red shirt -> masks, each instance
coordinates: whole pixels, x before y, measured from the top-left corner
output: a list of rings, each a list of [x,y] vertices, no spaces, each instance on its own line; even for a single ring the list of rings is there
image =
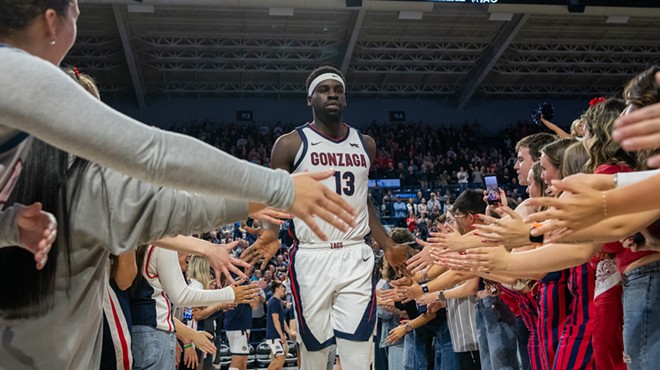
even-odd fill
[[[501,290],[500,297],[503,302],[508,305],[508,306],[514,314],[517,317],[521,315],[521,309],[519,305],[514,296],[516,293],[509,291],[509,290],[505,288]],[[522,294],[524,293],[520,293],[518,294]]]
[[[617,268],[620,273],[623,273],[628,266],[633,262],[642,258],[643,257],[658,252],[649,251],[633,252],[629,249],[624,247],[620,242],[612,242],[604,244],[603,249],[606,253],[612,253],[616,254],[616,260]],[[632,168],[626,164],[621,164],[613,165],[609,164],[599,165],[594,174],[613,174],[621,172],[633,172]]]

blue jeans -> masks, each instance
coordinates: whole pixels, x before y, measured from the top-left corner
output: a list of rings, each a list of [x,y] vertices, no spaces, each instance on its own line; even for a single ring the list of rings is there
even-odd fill
[[[404,341],[401,341],[396,344],[387,347],[388,365],[388,369],[393,370],[402,368],[401,367],[404,362]],[[411,369],[410,367],[405,369]]]
[[[660,362],[660,309],[658,305],[660,301],[660,260],[637,268],[626,274],[626,281],[623,287],[623,300],[624,322],[623,327],[624,353],[624,360],[627,364],[629,370],[638,370],[655,368]]]
[[[501,301],[498,296],[493,297],[489,296],[478,300],[476,306],[476,320],[477,332],[479,343],[479,348],[482,370],[499,370],[503,369],[512,370],[518,370],[517,342],[515,324],[515,317],[507,305]]]
[[[404,370],[416,370],[415,355],[415,347],[414,332],[409,332],[411,333],[406,334],[404,338],[403,364]]]
[[[460,369],[460,360],[457,354],[453,350],[449,329],[447,323],[446,318],[441,318],[441,322],[436,331],[436,335],[434,341],[435,357],[434,370],[449,370]]]
[[[154,370],[167,369],[174,369],[175,364],[176,342],[175,333],[159,330],[149,326],[139,325],[133,325],[131,329],[133,359],[133,370],[154,369]]]
[[[410,334],[414,334],[414,339],[415,361],[415,369],[428,369],[428,364],[426,348],[424,340],[424,337],[415,331]]]

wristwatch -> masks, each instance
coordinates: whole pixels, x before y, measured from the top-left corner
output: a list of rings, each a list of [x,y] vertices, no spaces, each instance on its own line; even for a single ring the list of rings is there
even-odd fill
[[[413,331],[413,329],[411,325],[409,324],[411,323],[406,323],[405,326],[406,332],[408,333],[412,331]]]
[[[428,286],[424,283],[420,284],[420,285],[422,289],[423,293],[428,293],[429,291],[429,290]]]
[[[438,295],[438,299],[443,302],[446,301],[446,298],[444,294],[444,291],[439,291]]]
[[[531,233],[532,229],[533,231],[534,229],[542,226],[542,224],[535,224],[530,228],[529,241],[533,244],[543,244],[544,239],[544,235],[542,234],[541,234],[537,236],[533,236]]]

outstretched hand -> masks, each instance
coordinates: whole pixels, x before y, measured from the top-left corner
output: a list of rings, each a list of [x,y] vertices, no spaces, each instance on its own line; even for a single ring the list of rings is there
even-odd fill
[[[422,251],[421,251],[412,257],[407,261],[407,266],[412,274],[425,270],[435,264],[435,259],[431,256],[431,252],[434,250],[434,246],[420,239],[417,239],[416,242],[423,247]]]
[[[464,251],[471,248],[481,247],[483,244],[480,238],[476,237],[473,235],[463,235],[456,229],[449,226],[444,226],[445,232],[433,232],[429,233],[430,237],[426,239],[434,248],[431,253],[438,254],[442,254],[443,252],[460,251]]]
[[[257,212],[248,215],[252,218],[256,220],[263,221],[278,225],[282,225],[284,223],[283,219],[289,219],[293,218],[293,215],[274,208],[265,208]]]
[[[456,271],[487,272],[500,271],[504,271],[508,269],[510,254],[503,245],[491,246],[471,249],[461,254],[450,254],[446,255],[441,258],[443,264],[449,268]]]
[[[410,256],[410,247],[405,244],[394,244],[384,249],[384,256],[389,264],[394,270],[397,276],[403,276],[411,278],[412,276],[410,272],[408,271],[406,263]]]
[[[355,209],[345,200],[335,192],[319,182],[334,175],[334,170],[327,170],[327,171],[311,173],[301,173],[292,175],[294,185],[295,195],[294,203],[289,211],[307,224],[314,233],[324,241],[329,240],[327,236],[321,229],[313,217],[317,216],[334,227],[344,232],[348,231],[350,227],[355,227],[355,222],[354,217],[356,213]]]
[[[561,181],[553,181],[553,186],[558,190],[563,192],[559,198],[547,197],[532,198],[527,201],[532,206],[551,207],[545,211],[532,214],[525,219],[525,222],[542,222],[546,220],[552,220],[552,222],[546,222],[540,227],[532,230],[532,235],[538,235],[545,234],[551,231],[560,230],[574,231],[583,229],[599,222],[605,218],[605,214],[603,210],[603,198],[608,193],[599,191],[587,186],[578,183],[568,178]],[[565,232],[562,232],[564,236],[569,235]]]
[[[206,259],[209,261],[216,272],[221,272],[231,284],[236,282],[230,273],[234,273],[238,278],[247,279],[247,277],[238,267],[250,268],[249,264],[241,260],[230,255],[230,251],[240,244],[240,240],[237,240],[230,243],[217,245],[213,244],[208,250],[206,254]],[[216,283],[220,286],[219,274]]]
[[[238,304],[248,304],[252,302],[256,297],[259,293],[261,289],[256,283],[251,283],[253,284],[235,286],[237,285],[232,285],[231,288],[234,292],[235,297],[233,303]]]
[[[21,206],[16,216],[15,222],[19,230],[19,236],[20,246],[34,254],[37,269],[41,270],[47,262],[49,253],[53,242],[56,240],[58,224],[56,219],[51,213],[43,211],[41,202],[37,202],[28,206]]]
[[[192,343],[199,349],[203,352],[209,354],[215,353],[217,349],[211,341],[213,337],[212,334],[202,330],[195,332],[191,338]]]
[[[482,224],[474,224],[473,227],[478,230],[473,234],[483,238],[483,242],[494,244],[503,244],[507,246],[514,247],[525,245],[529,243],[529,226],[525,224],[521,216],[512,209],[507,206],[502,206],[491,210],[499,215],[500,219],[485,215],[478,215],[478,217],[486,223]]]
[[[265,269],[269,261],[277,252],[281,246],[281,244],[274,231],[262,228],[254,228],[246,226],[245,228],[247,232],[258,236],[257,241],[251,246],[243,251],[240,258],[247,263],[253,265],[261,261],[262,261],[260,268]]]

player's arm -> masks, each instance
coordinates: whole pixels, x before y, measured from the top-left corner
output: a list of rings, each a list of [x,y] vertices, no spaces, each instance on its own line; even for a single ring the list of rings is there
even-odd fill
[[[270,167],[273,169],[282,169],[290,173],[293,171],[293,166],[296,155],[303,141],[297,131],[293,131],[279,137],[274,144],[271,153]]]
[[[292,335],[292,333],[286,320],[282,323],[284,323],[284,330],[289,336],[290,338]]]
[[[366,198],[369,216],[369,224],[371,235],[385,253],[385,257],[390,265],[392,266],[399,276],[405,275],[410,277],[406,263],[408,257],[409,246],[395,243],[390,237],[380,222],[378,218],[371,200]],[[367,135],[363,135],[367,152],[372,163],[375,159],[376,155],[376,145],[374,139]]]
[[[265,268],[269,260],[273,257],[280,247],[280,242],[278,238],[279,230],[280,225],[274,224],[262,219],[261,222],[261,228],[251,231],[258,235],[257,241],[243,252],[240,257],[243,260],[253,264],[263,260],[261,268]],[[276,141],[271,152],[271,157],[270,166],[274,169],[282,169],[290,173],[293,171],[293,166],[296,154],[302,143],[300,136],[296,130],[279,137]]]
[[[271,316],[272,321],[273,319],[273,324],[277,332],[282,340],[284,340],[285,337],[279,320],[280,314],[278,313],[272,313]]]

